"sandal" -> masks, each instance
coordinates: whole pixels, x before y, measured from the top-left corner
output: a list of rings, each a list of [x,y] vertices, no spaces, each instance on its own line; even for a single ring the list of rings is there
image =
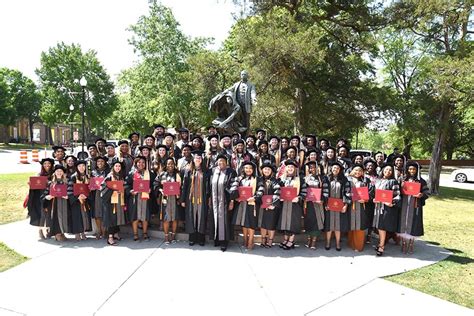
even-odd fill
[[[170,243],[169,238],[169,234],[165,234],[165,243],[164,241],[165,245],[169,245]]]
[[[169,233],[171,234],[171,238],[170,242],[173,244],[177,242],[175,238],[176,238],[175,235],[177,234],[173,233]]]
[[[380,246],[380,244],[376,249],[376,255],[378,256],[382,256],[384,252],[384,246]]]
[[[402,243],[401,252],[405,254],[407,253],[407,243],[406,239],[402,239]]]
[[[80,234],[75,234],[75,239],[76,241],[80,241],[81,239]]]
[[[134,238],[133,239],[134,241],[138,241],[139,239],[138,234],[134,234]]]
[[[268,241],[266,245],[266,248],[272,248],[273,243],[273,239],[268,239]]]
[[[281,248],[284,248],[289,241],[287,240],[285,240],[279,244],[280,249]]]
[[[305,245],[306,248],[310,248],[312,243],[312,239],[311,236],[308,236],[307,239],[307,241]]]
[[[285,250],[289,250],[295,248],[295,242],[293,241],[288,241],[283,248]]]
[[[86,233],[81,233],[80,236],[81,240],[87,240],[87,238],[85,234]]]
[[[113,237],[109,237],[107,240],[107,244],[113,246],[117,246],[117,243],[115,241]]]
[[[413,254],[414,252],[414,239],[410,239],[408,245],[408,254]]]
[[[143,233],[143,240],[148,241],[150,241],[150,238],[147,233]]]
[[[264,237],[264,240],[261,242],[260,247],[265,248],[267,248],[267,239],[268,241],[267,237]]]

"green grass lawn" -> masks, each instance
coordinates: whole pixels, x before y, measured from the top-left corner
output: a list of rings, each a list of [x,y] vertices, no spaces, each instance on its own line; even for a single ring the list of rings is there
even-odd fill
[[[391,281],[420,291],[474,309],[474,191],[442,187],[440,196],[429,198],[424,209],[424,221],[425,233],[424,240],[450,250],[454,254],[442,261],[429,266],[386,278]]]
[[[45,145],[43,144],[36,144],[33,146],[30,144],[14,143],[10,143],[6,144],[2,143],[1,145],[0,143],[0,149],[15,150],[35,149],[44,149]],[[52,146],[47,145],[47,148],[49,148]]]
[[[28,191],[27,183],[29,176],[34,175],[29,173],[24,173],[20,174],[14,174],[0,175],[0,224],[3,224],[19,220],[25,219],[27,214],[26,210],[22,206],[25,197]],[[9,248],[4,244],[0,242],[0,272],[8,269],[22,263],[28,259]]]

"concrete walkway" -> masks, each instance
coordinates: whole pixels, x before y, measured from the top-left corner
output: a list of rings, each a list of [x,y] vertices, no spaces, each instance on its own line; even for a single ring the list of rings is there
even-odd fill
[[[397,315],[422,308],[425,314],[473,315],[471,310],[378,278],[432,264],[447,257],[450,253],[439,247],[417,241],[415,255],[402,255],[398,247],[388,246],[384,257],[376,257],[370,246],[363,253],[356,253],[348,249],[338,252],[333,249],[327,252],[319,242],[316,252],[300,247],[290,251],[285,251],[278,248],[264,249],[257,247],[249,253],[233,243],[225,254],[211,245],[190,247],[183,241],[167,247],[160,238],[147,242],[133,242],[129,237],[116,247],[106,246],[104,240],[70,241],[59,244],[53,240],[37,241],[37,230],[25,221],[0,225],[0,239],[10,247],[33,259],[0,274],[0,315],[146,315],[153,314],[166,315],[244,315],[334,315],[346,312],[358,314],[376,313],[380,310],[385,315]]]

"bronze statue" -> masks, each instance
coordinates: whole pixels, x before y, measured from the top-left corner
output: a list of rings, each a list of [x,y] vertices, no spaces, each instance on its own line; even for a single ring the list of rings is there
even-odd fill
[[[236,133],[246,134],[250,127],[250,114],[254,105],[257,105],[255,85],[248,81],[248,72],[244,70],[240,73],[241,80],[216,96],[209,102],[209,111],[216,111],[218,116],[212,123],[221,133]]]

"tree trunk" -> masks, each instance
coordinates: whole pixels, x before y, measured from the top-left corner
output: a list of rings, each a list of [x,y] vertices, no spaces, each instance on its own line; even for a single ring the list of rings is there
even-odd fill
[[[432,154],[429,167],[429,174],[428,185],[430,189],[430,193],[433,195],[439,195],[439,185],[441,169],[442,165],[441,164],[443,153],[443,149],[446,137],[450,119],[451,109],[451,104],[445,104],[442,108],[439,117],[439,126],[433,146]]]
[[[30,115],[28,118],[29,131],[30,135],[30,141],[32,146],[34,146],[33,135],[33,124],[34,124],[33,120]]]
[[[295,95],[295,117],[294,130],[294,134],[297,135],[301,133],[303,124],[302,123],[302,112],[304,101],[305,96],[305,92],[304,90],[300,88],[296,88]]]

